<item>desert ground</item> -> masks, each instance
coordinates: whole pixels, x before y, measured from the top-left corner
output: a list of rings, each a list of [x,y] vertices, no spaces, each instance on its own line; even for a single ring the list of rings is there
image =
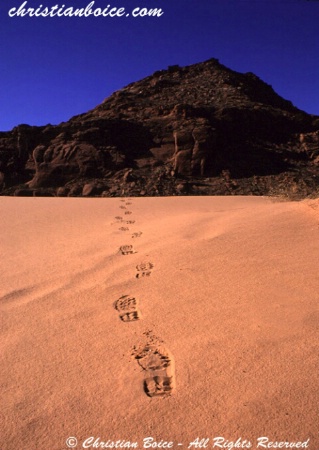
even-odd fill
[[[289,447],[319,450],[318,354],[319,346],[319,200],[288,202],[263,197],[229,197],[122,198],[101,199],[0,197],[0,243],[1,373],[0,450],[61,450],[69,448],[132,448],[185,448],[285,448]]]

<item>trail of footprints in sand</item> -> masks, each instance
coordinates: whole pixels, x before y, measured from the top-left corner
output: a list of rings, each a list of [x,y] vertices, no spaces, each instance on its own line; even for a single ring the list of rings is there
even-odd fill
[[[149,331],[144,333],[147,338],[147,343],[143,346],[138,348],[134,346],[132,355],[137,361],[144,374],[144,392],[150,397],[166,397],[171,395],[175,389],[175,363],[172,355],[159,338],[154,337]],[[133,322],[141,319],[141,313],[138,301],[134,296],[127,295],[123,295],[115,301],[114,306],[119,315],[119,319],[123,322]],[[136,264],[136,272],[135,279],[150,277],[154,266],[152,262],[147,261]],[[123,225],[118,229],[123,232],[131,231],[127,225],[135,224],[135,220],[126,220],[121,216],[116,216],[114,220]],[[129,255],[137,253],[132,244],[125,244],[120,246],[119,251],[121,255]],[[132,211],[128,210],[126,206],[131,206],[132,202],[125,199],[121,199],[120,209],[122,209],[125,215],[131,215]],[[131,233],[131,238],[135,239],[141,237],[143,233],[139,231]]]

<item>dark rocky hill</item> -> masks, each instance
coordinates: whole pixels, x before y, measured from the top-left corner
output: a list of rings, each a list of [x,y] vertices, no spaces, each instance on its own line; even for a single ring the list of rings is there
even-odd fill
[[[251,73],[241,74],[228,69],[214,58],[205,62],[185,67],[173,66],[155,73],[116,92],[92,110],[55,126],[34,127],[21,124],[9,132],[0,132],[0,190],[2,195],[116,196],[121,195],[224,195],[228,194],[281,195],[296,198],[319,195],[319,117],[307,114],[276,94],[270,86]]]

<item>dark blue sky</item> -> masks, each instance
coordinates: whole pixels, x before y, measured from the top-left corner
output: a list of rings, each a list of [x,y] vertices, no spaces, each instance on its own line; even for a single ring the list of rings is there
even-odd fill
[[[206,60],[212,57],[218,58],[222,64],[240,72],[253,72],[272,86],[278,93],[304,111],[319,115],[319,0],[293,0],[96,0],[93,8],[122,7],[129,13],[135,8],[161,8],[165,13],[160,17],[70,17],[8,17],[8,11],[12,8],[18,8],[25,0],[2,0],[0,7],[0,131],[8,130],[21,123],[33,125],[57,124],[94,107],[113,92],[158,70],[174,64],[187,65]],[[55,5],[77,8],[86,7],[93,0],[29,0],[26,7],[51,7]]]

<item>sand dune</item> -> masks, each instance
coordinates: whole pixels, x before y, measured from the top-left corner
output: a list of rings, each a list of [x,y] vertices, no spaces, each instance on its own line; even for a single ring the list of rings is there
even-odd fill
[[[69,448],[75,443],[68,437],[76,437],[79,448],[103,448],[103,442],[120,440],[134,442],[141,448],[146,437],[173,442],[173,447],[187,448],[196,438],[206,439],[207,448],[231,448],[225,441],[238,441],[237,448],[257,448],[258,437],[269,437],[269,441],[306,442],[305,447],[316,450],[318,446],[318,352],[319,318],[318,295],[319,225],[319,202],[314,200],[295,203],[252,197],[201,197],[108,199],[1,198],[0,239],[1,376],[2,400],[0,450],[59,450]],[[216,437],[224,437],[223,444],[217,444]]]

